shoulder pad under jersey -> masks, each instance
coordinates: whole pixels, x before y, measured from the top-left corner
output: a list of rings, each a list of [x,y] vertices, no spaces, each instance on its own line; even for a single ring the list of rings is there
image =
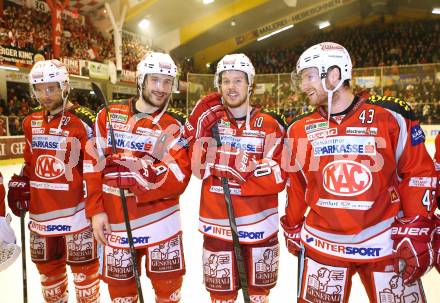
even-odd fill
[[[177,109],[168,108],[166,111],[167,115],[168,114],[177,120],[183,125],[185,124],[187,118],[185,114],[180,111],[176,110]]]
[[[120,105],[118,104],[123,105],[128,104],[128,99],[120,99],[116,100],[108,100],[108,104],[109,106],[116,105]],[[97,112],[101,112],[100,111],[105,108],[105,104],[103,104],[98,108]]]
[[[315,109],[311,111],[307,111],[299,115],[298,115],[294,118],[292,120],[289,125],[289,127],[295,123],[296,122],[306,117],[311,115],[316,112],[317,109],[315,107]]]
[[[76,107],[73,111],[73,113],[77,116],[90,127],[92,128],[96,118],[96,113],[90,109],[86,107],[82,106],[78,106],[80,107]]]
[[[373,95],[375,96],[370,96],[366,102],[368,104],[374,104],[393,111],[396,112],[406,118],[412,120],[416,120],[416,117],[409,104],[403,100],[393,97],[389,96],[385,96]]]
[[[287,123],[284,115],[277,112],[277,111],[269,109],[262,109],[261,112],[265,114],[267,114],[271,116],[275,119],[276,119],[279,124],[285,129],[287,128]]]
[[[41,106],[39,104],[38,106],[31,108],[30,113],[30,114],[38,112],[43,110]]]

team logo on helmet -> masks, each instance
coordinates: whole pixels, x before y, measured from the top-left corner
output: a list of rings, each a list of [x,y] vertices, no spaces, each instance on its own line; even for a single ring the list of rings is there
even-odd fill
[[[159,67],[163,69],[169,69],[170,71],[171,67],[171,64],[166,63],[162,62],[159,62]]]
[[[322,50],[341,50],[345,49],[340,45],[335,43],[326,42],[328,43],[321,43],[320,45]]]

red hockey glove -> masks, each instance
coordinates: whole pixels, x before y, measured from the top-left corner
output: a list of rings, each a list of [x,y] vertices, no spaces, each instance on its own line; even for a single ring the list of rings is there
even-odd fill
[[[198,101],[187,120],[185,124],[184,132],[186,138],[198,139],[204,137],[212,137],[211,129],[217,121],[223,117],[225,112],[224,107],[221,101],[221,95],[217,93],[214,93],[209,95]]]
[[[143,194],[153,186],[156,180],[156,172],[152,165],[152,161],[134,157],[118,153],[120,154],[109,155],[106,159],[106,165],[103,171],[103,183],[109,186],[129,190],[136,195]]]
[[[252,174],[258,164],[250,157],[246,151],[232,149],[226,146],[224,146],[219,149],[216,152],[214,161],[208,164],[210,168],[210,174],[216,176],[219,178],[225,177],[223,178],[231,179],[239,184],[244,183],[248,177]],[[208,159],[207,162],[211,162]]]
[[[301,239],[300,235],[303,224],[303,222],[292,227],[289,226],[287,221],[287,217],[285,215],[281,217],[280,222],[282,227],[284,231],[284,235],[286,243],[287,248],[289,252],[296,256],[298,256],[298,255],[302,248],[301,249],[300,239]]]
[[[424,217],[417,216],[412,218],[398,218],[396,217],[391,229],[391,239],[394,241],[393,246],[393,252],[395,260],[394,265],[396,271],[402,273],[405,284],[411,283],[420,278],[423,274],[429,270],[433,263],[433,250],[431,245],[434,228],[434,222]]]
[[[8,191],[8,204],[10,208],[14,215],[20,216],[21,211],[27,212],[29,210],[30,194],[30,181],[28,177],[18,175],[14,174],[10,180],[8,186],[9,190]]]
[[[436,227],[435,228],[433,243],[434,255],[435,256],[434,260],[434,264],[438,272],[440,273],[440,215],[436,214],[435,213],[433,220]]]

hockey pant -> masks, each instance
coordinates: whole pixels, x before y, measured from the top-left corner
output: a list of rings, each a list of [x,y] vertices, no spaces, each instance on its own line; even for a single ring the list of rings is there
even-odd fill
[[[150,280],[155,291],[157,303],[168,303],[180,301],[180,293],[185,267],[182,242],[182,236],[180,232],[179,234],[159,244],[154,244],[146,248],[136,249],[137,265],[139,274],[141,271],[141,261],[144,255],[146,259],[146,273]],[[101,276],[102,280],[107,283],[111,299],[113,303],[126,302],[137,302],[138,299],[136,281],[134,275],[131,255],[129,249],[114,248],[109,246],[105,246],[100,250]]]
[[[299,302],[320,302],[345,303],[349,301],[349,297],[352,284],[352,276],[356,273],[358,273],[369,297],[369,302],[386,303],[410,302],[417,303],[425,303],[426,301],[422,285],[420,280],[408,285],[404,285],[402,277],[394,271],[393,262],[392,258],[380,261],[368,263],[361,263],[342,261],[327,257],[310,250],[309,249],[306,253],[302,278],[301,295]]]
[[[98,271],[99,265],[97,257],[97,244],[93,237],[92,229],[87,230],[72,234],[61,236],[49,237],[41,236],[32,231],[30,234],[30,248],[32,261],[35,263],[40,274],[42,291],[45,302],[52,303],[63,303],[68,301],[68,283],[66,269],[66,264],[69,265],[73,274],[76,294],[76,302],[83,303],[92,303],[99,302],[99,276]]]
[[[211,237],[204,236],[203,253],[203,260],[204,282],[206,288],[210,294],[212,303],[234,303],[237,297],[239,287],[239,277],[234,255],[233,243]],[[241,244],[242,254],[247,274],[250,298],[252,303],[265,303],[269,302],[268,296],[271,288],[275,286],[278,274],[279,254],[279,245],[277,236],[274,236],[261,243],[255,244]]]

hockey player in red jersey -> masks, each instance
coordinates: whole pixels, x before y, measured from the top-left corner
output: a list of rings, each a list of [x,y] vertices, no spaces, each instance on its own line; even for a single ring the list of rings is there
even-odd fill
[[[404,101],[393,97],[372,96],[362,93],[355,96],[350,87],[352,64],[347,50],[339,44],[326,42],[309,47],[299,58],[294,75],[300,89],[317,109],[296,118],[287,131],[287,147],[288,157],[284,167],[289,173],[287,214],[281,218],[289,250],[295,254],[306,252],[301,279],[300,302],[348,302],[353,274],[358,272],[371,302],[402,302],[416,298],[416,302],[425,302],[420,277],[433,265],[433,252],[431,244],[433,232],[432,214],[434,209],[435,172],[429,155],[424,145],[424,135],[410,107]]]
[[[284,188],[285,180],[279,165],[282,147],[282,138],[285,132],[284,119],[276,113],[252,107],[249,100],[253,89],[255,71],[248,57],[243,54],[231,54],[221,59],[217,66],[214,83],[219,92],[206,96],[197,103],[185,125],[185,132],[190,144],[193,173],[203,178],[200,209],[199,229],[204,235],[203,254],[204,282],[213,303],[228,303],[235,302],[239,287],[240,289],[236,263],[234,259],[233,246],[221,178],[224,177],[228,179],[238,230],[239,239],[248,279],[250,300],[254,303],[259,302],[267,302],[270,289],[276,284],[279,258],[278,227],[278,193]],[[222,145],[218,149],[211,130],[216,124]],[[209,143],[209,147],[205,148],[204,142]]]
[[[170,97],[177,84],[177,68],[171,57],[166,53],[148,52],[137,66],[137,81],[138,95],[130,99],[111,102],[109,108],[111,121],[114,131],[117,154],[112,154],[111,143],[106,110],[102,109],[98,113],[95,128],[98,150],[103,160],[105,156],[104,170],[97,163],[87,173],[88,198],[87,203],[87,216],[92,218],[94,233],[98,240],[103,246],[101,253],[101,277],[108,284],[110,296],[113,302],[137,302],[138,296],[121,203],[118,189],[124,189],[126,194],[128,210],[139,271],[142,257],[146,256],[146,272],[151,281],[156,294],[156,303],[179,302],[182,280],[185,270],[180,219],[179,196],[187,186],[191,173],[186,145],[181,137],[185,119],[182,114],[167,108]]]
[[[6,215],[5,204],[4,202],[5,198],[5,190],[3,182],[3,177],[0,172],[0,272],[4,270],[12,264],[18,257],[20,253],[20,247],[15,244],[16,240],[15,234],[13,230],[10,225],[11,219],[10,214]]]
[[[68,302],[66,263],[73,271],[77,302],[99,302],[99,282],[97,253],[90,222],[86,219],[83,182],[83,160],[87,141],[91,138],[94,118],[94,113],[85,107],[73,105],[68,98],[70,88],[68,72],[64,64],[56,59],[36,62],[29,75],[29,79],[32,93],[40,104],[41,109],[30,114],[22,121],[26,142],[24,153],[25,162],[22,175],[14,175],[9,182],[8,204],[13,213],[18,216],[22,210],[29,211],[30,247],[31,257],[41,276],[42,291],[45,302]]]

